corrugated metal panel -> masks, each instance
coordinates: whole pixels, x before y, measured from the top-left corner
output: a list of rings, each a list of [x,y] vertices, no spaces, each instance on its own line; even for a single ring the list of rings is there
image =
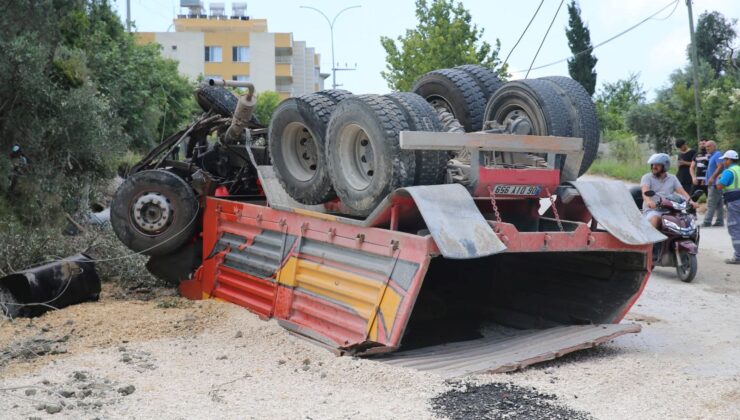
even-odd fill
[[[366,337],[366,331],[367,320],[352,311],[341,306],[329,303],[324,297],[318,297],[298,291],[294,291],[291,312],[288,321],[307,328],[333,341],[335,345],[344,346],[351,344],[363,342]]]
[[[223,265],[227,267],[259,277],[270,277],[276,272],[282,261],[281,253],[288,247],[288,243],[284,247],[284,241],[287,242],[287,238],[279,233],[270,231],[264,231],[260,234],[255,236],[251,244],[245,246],[247,239],[239,236],[227,233],[222,236],[218,242],[218,248],[229,246],[231,251],[225,255]]]
[[[268,281],[222,266],[218,271],[216,275],[216,287],[213,292],[212,295],[248,308],[263,316],[268,317],[272,315],[274,296],[276,292],[276,283]]]
[[[455,377],[478,372],[504,372],[516,370],[529,365],[556,358],[568,353],[595,346],[625,334],[639,332],[641,328],[638,324],[604,324],[596,325],[563,326],[542,330],[524,330],[513,336],[493,336],[480,339],[421,348],[382,356],[378,359],[390,364],[434,372],[445,377]]]

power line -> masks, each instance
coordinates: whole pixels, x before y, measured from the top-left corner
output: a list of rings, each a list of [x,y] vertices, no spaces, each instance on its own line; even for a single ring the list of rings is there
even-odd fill
[[[548,35],[550,30],[551,29],[558,14],[565,0],[561,0],[561,1],[555,14],[552,19],[550,24],[535,54],[528,70],[525,76],[525,80],[528,77],[529,73],[532,69],[532,67]]]
[[[507,64],[508,60],[513,52],[519,44],[523,37],[526,33],[528,29],[537,15],[540,9],[544,2],[544,0],[541,0],[541,1],[529,22],[516,42],[506,57],[506,58],[503,63],[502,66],[503,67]]]
[[[546,64],[528,69],[527,73],[532,70],[537,70],[559,64],[573,58],[585,53],[590,52],[612,41],[633,30],[656,16],[671,6],[677,4],[680,0],[673,0],[656,12],[632,26],[596,45],[591,48],[586,49],[565,58]],[[510,73],[522,73],[526,70],[514,70]],[[671,16],[669,14],[666,18],[656,19],[657,20],[664,20]]]

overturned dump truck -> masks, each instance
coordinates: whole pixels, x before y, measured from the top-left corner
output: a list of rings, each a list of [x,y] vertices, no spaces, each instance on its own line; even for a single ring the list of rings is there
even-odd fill
[[[472,372],[511,370],[639,331],[639,326],[619,323],[642,292],[649,276],[652,244],[663,237],[643,221],[622,183],[576,181],[593,160],[598,142],[598,128],[591,100],[580,85],[570,79],[556,77],[503,83],[489,70],[476,65],[431,72],[418,80],[413,92],[384,95],[354,95],[345,91],[323,91],[283,101],[273,116],[262,145],[253,138],[264,129],[244,127],[235,143],[224,138],[235,120],[209,129],[217,139],[201,152],[226,151],[218,169],[190,154],[182,163],[151,157],[129,176],[113,202],[112,223],[121,240],[135,250],[151,255],[150,270],[178,282],[182,295],[194,299],[216,298],[235,303],[341,354],[373,355],[393,363],[453,376]],[[236,106],[240,121],[248,121],[251,108]],[[221,177],[212,173],[217,169],[243,177]],[[183,134],[180,141],[206,145]],[[225,162],[235,162],[236,169],[224,170]],[[174,140],[159,151],[173,150]],[[212,118],[212,109],[199,120]]]

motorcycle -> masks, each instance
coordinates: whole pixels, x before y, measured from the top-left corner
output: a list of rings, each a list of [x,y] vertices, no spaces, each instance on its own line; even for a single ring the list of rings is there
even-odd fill
[[[680,195],[672,194],[666,197],[656,196],[655,191],[649,190],[644,194],[656,202],[656,209],[663,212],[659,229],[668,239],[654,245],[653,254],[653,266],[676,267],[677,275],[682,282],[690,282],[695,278],[698,268],[697,254],[700,235],[700,228],[696,221],[695,215],[696,211],[691,204]],[[690,198],[695,202],[704,193],[699,190]]]

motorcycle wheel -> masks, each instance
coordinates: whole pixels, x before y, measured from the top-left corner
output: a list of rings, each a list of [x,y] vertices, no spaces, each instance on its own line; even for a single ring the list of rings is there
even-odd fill
[[[697,273],[698,267],[698,263],[696,255],[685,252],[679,252],[679,261],[677,261],[676,271],[680,280],[687,283],[691,282],[695,277]]]

